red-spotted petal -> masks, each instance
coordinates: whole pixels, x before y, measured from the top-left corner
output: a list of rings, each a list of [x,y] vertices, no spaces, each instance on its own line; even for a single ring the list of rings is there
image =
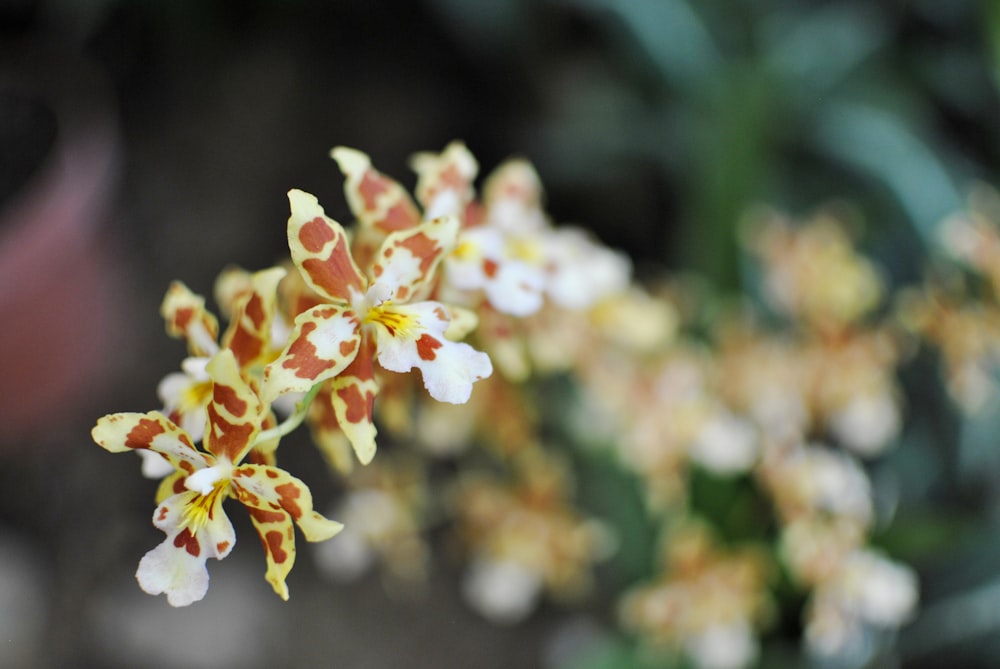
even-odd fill
[[[495,169],[486,180],[483,187],[483,201],[487,213],[488,223],[492,226],[509,232],[522,233],[537,232],[549,226],[542,210],[542,190],[541,181],[532,165],[523,159],[511,159]]]
[[[316,197],[300,190],[292,189],[288,194],[291,210],[287,233],[291,256],[309,286],[330,301],[339,302],[350,302],[355,294],[363,293],[367,283],[358,269],[351,254],[349,241],[342,225],[326,216]]]
[[[352,362],[357,354],[360,342],[360,323],[355,313],[349,309],[335,305],[322,305],[309,310],[298,316],[288,345],[275,361],[265,368],[264,396],[270,400],[288,392],[305,392],[315,384],[337,375]]]
[[[274,319],[278,284],[287,272],[284,268],[275,267],[252,274],[251,290],[235,299],[232,320],[222,340],[223,346],[232,350],[240,367],[245,369],[255,364],[266,362],[272,353],[271,344],[272,324]]]
[[[304,483],[280,469],[265,466],[245,465],[233,471],[233,484],[236,497],[246,506],[264,547],[268,565],[265,577],[278,595],[287,600],[288,592],[285,580],[294,563],[296,552],[292,519],[297,523],[308,541],[321,541],[332,537],[342,529],[342,525],[325,518],[313,510],[311,494]]]
[[[407,192],[399,183],[374,169],[368,156],[362,152],[345,147],[336,147],[331,152],[331,156],[337,163],[346,178],[344,189],[351,211],[362,225],[377,229],[386,234],[418,225],[421,220],[419,211]]]
[[[96,443],[110,452],[123,452],[135,449],[149,449],[158,453],[167,459],[176,469],[191,473],[196,470],[212,464],[208,457],[196,449],[190,436],[161,413],[156,412],[146,413],[120,413],[108,415],[99,419],[91,434]]]
[[[390,299],[400,303],[409,301],[424,287],[429,283],[438,264],[455,246],[459,228],[459,220],[451,215],[426,222],[413,229],[394,233],[385,240],[371,270],[374,283],[385,287]]]
[[[161,305],[160,311],[165,321],[168,334],[173,337],[186,339],[190,355],[196,356],[210,356],[218,350],[217,340],[219,328],[217,319],[205,309],[205,302],[204,298],[190,291],[182,282],[174,281],[170,286]]]
[[[246,454],[264,419],[263,407],[256,393],[242,378],[233,353],[229,349],[224,349],[208,363],[206,368],[213,381],[213,397],[207,408],[208,419],[203,442],[205,450],[232,463],[239,463]]]
[[[310,405],[307,417],[312,439],[333,469],[343,474],[348,474],[353,470],[354,460],[352,453],[352,446],[341,428],[332,404],[330,384],[328,384],[317,395]]]
[[[331,381],[331,403],[337,422],[350,442],[361,464],[368,464],[374,456],[376,448],[375,436],[377,432],[373,422],[373,407],[378,388],[374,375],[375,340],[372,336],[362,336],[360,352],[349,367]]]
[[[418,153],[411,158],[411,167],[416,171],[418,178],[416,189],[417,198],[424,207],[426,218],[432,218],[447,215],[463,216],[467,205],[474,199],[473,182],[478,172],[478,163],[464,144],[459,141],[453,141],[440,154],[426,153]]]
[[[341,524],[327,519],[313,510],[312,497],[308,487],[300,480],[280,468],[258,465],[242,465],[232,471],[232,481],[237,499],[246,506],[266,511],[285,511],[294,520],[308,541],[320,541],[328,539],[341,530]]]
[[[160,481],[155,498],[156,503],[160,504],[168,498],[188,490],[184,484],[189,473],[182,470],[178,470],[165,477]]]

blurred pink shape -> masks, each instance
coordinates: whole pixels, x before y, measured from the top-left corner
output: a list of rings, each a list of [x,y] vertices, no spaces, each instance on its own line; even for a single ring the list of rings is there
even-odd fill
[[[44,101],[54,112],[58,126],[55,143],[25,186],[0,206],[0,444],[12,438],[24,439],[83,407],[107,364],[113,337],[111,329],[116,321],[113,278],[100,234],[108,220],[109,206],[117,176],[118,138],[116,123],[103,94],[103,79],[76,56],[55,57],[30,51],[16,57],[9,71],[0,72],[0,90]]]

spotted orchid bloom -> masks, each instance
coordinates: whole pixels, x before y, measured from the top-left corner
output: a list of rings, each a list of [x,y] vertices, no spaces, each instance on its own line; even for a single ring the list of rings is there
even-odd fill
[[[478,163],[465,144],[459,141],[453,141],[441,153],[423,152],[417,153],[411,158],[410,165],[419,178],[414,193],[424,209],[426,219],[449,215],[459,216],[465,227],[473,227],[477,215],[473,183],[478,173],[479,167]]]
[[[264,396],[269,400],[289,392],[306,391],[330,379],[333,391],[330,396],[336,418],[363,464],[374,456],[376,431],[371,416],[377,390],[374,361],[389,371],[407,372],[416,367],[421,371],[425,387],[435,400],[459,404],[469,400],[473,383],[493,373],[489,357],[466,344],[452,341],[445,337],[454,313],[442,303],[418,299],[428,289],[440,259],[454,246],[459,222],[453,217],[444,217],[387,235],[366,275],[360,271],[350,251],[348,237],[340,224],[327,217],[315,197],[298,189],[289,192],[291,212],[287,231],[292,258],[306,283],[328,302],[298,314],[287,348],[265,370]]]
[[[220,349],[217,340],[219,330],[218,319],[205,309],[205,298],[193,293],[183,282],[175,281],[170,285],[160,308],[169,336],[186,339],[189,355],[181,364],[181,371],[171,373],[164,377],[158,386],[157,393],[163,404],[163,412],[197,441],[201,440],[207,416],[206,409],[211,397],[212,384],[205,367],[208,361]]]
[[[285,274],[283,268],[272,268],[246,275],[239,290],[232,289],[233,280],[222,281],[231,287],[225,307],[232,319],[222,338],[221,347],[217,340],[219,329],[217,318],[205,309],[205,300],[180,282],[173,282],[160,306],[169,335],[186,339],[190,355],[181,364],[181,371],[168,374],[158,385],[158,394],[164,406],[163,412],[197,441],[201,440],[211,397],[212,381],[205,369],[209,361],[222,347],[232,350],[241,369],[260,368],[276,356],[273,327],[277,286]],[[223,276],[234,278],[231,272]]]
[[[166,459],[176,471],[161,483],[158,504],[152,523],[166,534],[165,541],[142,557],[136,575],[140,587],[149,594],[166,594],[171,606],[186,606],[205,597],[209,581],[206,560],[211,557],[222,560],[231,552],[237,538],[222,505],[227,498],[235,498],[246,507],[265,548],[267,564],[266,578],[278,595],[287,600],[288,591],[285,579],[295,560],[293,520],[309,541],[321,541],[336,535],[342,526],[313,511],[311,493],[303,482],[277,467],[244,463],[259,435],[267,410],[250,385],[243,380],[233,351],[223,349],[205,366],[213,382],[202,451],[195,447],[193,437],[160,413],[117,413],[101,418],[91,433],[96,442],[110,452],[152,450]]]
[[[518,316],[531,314],[540,309],[545,278],[540,243],[529,237],[538,233],[538,228],[511,221],[521,215],[536,222],[541,211],[530,207],[540,202],[539,194],[524,186],[523,161],[511,161],[512,168],[502,168],[486,183],[493,198],[482,203],[476,200],[473,182],[478,172],[478,163],[463,143],[454,141],[439,154],[427,152],[416,154],[410,162],[418,177],[416,195],[427,219],[452,214],[462,222],[456,247],[444,257],[445,279],[442,294],[450,301],[471,303],[471,296],[481,293],[492,307],[503,313]],[[421,219],[418,207],[400,184],[374,168],[368,156],[353,149],[338,146],[331,153],[345,175],[345,193],[352,210],[364,230],[386,233],[417,226]],[[356,235],[354,249],[362,254],[370,233]],[[494,223],[489,211],[495,203],[502,226]]]
[[[287,341],[290,328],[285,319],[278,313],[276,301],[279,284],[288,273],[284,267],[273,267],[253,273],[234,268],[227,269],[219,277],[216,284],[217,301],[230,319],[230,324],[222,338],[222,346],[233,351],[241,369],[259,378],[264,366],[276,357]]]

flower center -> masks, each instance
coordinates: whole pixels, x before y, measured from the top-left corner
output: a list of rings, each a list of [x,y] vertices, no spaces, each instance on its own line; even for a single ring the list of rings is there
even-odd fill
[[[509,257],[531,264],[540,264],[543,258],[543,253],[540,244],[534,239],[527,237],[517,237],[508,240],[506,246],[506,251]]]
[[[220,494],[228,489],[229,479],[221,479],[215,482],[211,490],[206,494],[199,494],[183,508],[180,529],[188,528],[192,535],[196,535],[207,523],[213,516],[215,507]]]
[[[391,300],[386,300],[378,305],[370,307],[364,319],[364,324],[378,324],[385,328],[392,337],[412,335],[416,319],[409,315],[393,309]]]
[[[207,406],[212,396],[213,388],[213,383],[211,379],[197,381],[192,383],[182,391],[178,405],[179,410],[182,414],[186,414],[203,407]]]
[[[453,257],[459,261],[471,261],[477,258],[480,254],[479,246],[470,240],[467,239],[460,242],[451,253]]]

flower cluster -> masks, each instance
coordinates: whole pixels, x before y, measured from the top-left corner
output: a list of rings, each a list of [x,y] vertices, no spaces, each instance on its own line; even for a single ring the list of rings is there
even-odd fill
[[[862,460],[879,457],[893,446],[902,427],[902,404],[896,369],[903,357],[902,336],[892,315],[876,316],[885,296],[878,268],[854,250],[845,225],[827,211],[805,222],[793,222],[773,213],[759,214],[748,227],[746,248],[757,261],[766,311],[741,306],[713,319],[706,337],[697,314],[661,335],[658,344],[640,349],[608,341],[576,370],[587,398],[580,433],[612,446],[617,458],[640,479],[650,513],[666,529],[666,556],[648,580],[626,592],[621,609],[623,624],[656,648],[686,655],[695,666],[729,669],[750,665],[758,653],[757,635],[772,622],[769,576],[779,563],[809,602],[803,622],[807,644],[815,654],[841,656],[852,651],[869,625],[892,630],[908,620],[915,608],[917,592],[914,572],[867,547],[874,521],[873,492]],[[749,500],[772,508],[776,529],[764,529],[744,546],[720,552],[705,528],[694,485],[704,479],[753,490]],[[872,617],[856,597],[888,592],[893,599]],[[698,301],[669,288],[662,292],[680,316],[684,304]],[[761,542],[776,546],[770,553],[761,550]],[[877,565],[859,572],[855,565]]]
[[[205,308],[205,300],[178,282],[171,286],[161,308],[169,334],[186,340],[190,356],[158,388],[164,406],[160,412],[116,414],[102,418],[92,432],[96,442],[111,452],[134,450],[148,454],[143,471],[161,480],[153,522],[168,538],[141,561],[137,577],[142,588],[153,594],[166,593],[171,604],[185,605],[202,598],[207,590],[206,558],[223,559],[236,541],[221,503],[231,496],[247,506],[267,552],[267,579],[282,598],[288,597],[285,579],[296,555],[291,520],[297,523],[308,541],[330,539],[342,526],[313,512],[310,492],[302,482],[274,465],[279,440],[307,417],[334,461],[347,466],[334,431],[344,435],[363,464],[375,456],[374,402],[382,384],[375,367],[402,374],[418,368],[428,393],[439,402],[465,403],[475,382],[492,374],[490,358],[460,340],[475,324],[475,315],[460,307],[430,299],[438,289],[437,267],[458,248],[461,223],[454,214],[389,222],[371,220],[370,183],[348,184],[349,193],[358,196],[358,216],[367,233],[351,239],[340,224],[326,216],[315,197],[296,189],[289,192],[288,244],[298,278],[283,282],[288,270],[278,267],[250,274],[235,269],[222,274],[216,287],[221,308],[229,314],[229,326],[219,339],[218,319]],[[290,397],[299,401],[280,425],[275,413],[287,412]],[[372,244],[375,232],[385,233]]]
[[[962,409],[971,414],[979,413],[997,395],[998,385],[996,370],[1000,362],[1000,224],[1000,194],[985,185],[981,185],[971,193],[967,211],[955,213],[942,222],[939,231],[941,245],[952,264],[941,266],[923,288],[905,293],[900,300],[901,319],[916,335],[934,345],[940,352],[948,391]]]
[[[879,517],[868,466],[891,451],[903,431],[905,404],[899,373],[918,336],[941,346],[950,391],[972,409],[993,392],[991,367],[1000,352],[997,263],[1000,234],[981,207],[942,226],[948,248],[994,291],[990,306],[959,300],[960,290],[935,284],[891,303],[887,282],[876,264],[857,251],[850,227],[831,210],[800,221],[761,211],[745,226],[744,247],[761,305],[724,308],[696,284],[672,279],[634,281],[630,261],[579,229],[552,223],[537,173],[525,160],[509,159],[476,185],[479,164],[464,145],[455,141],[439,153],[416,154],[414,195],[353,148],[333,148],[354,222],[348,229],[326,215],[315,195],[292,189],[287,233],[291,262],[253,273],[231,267],[218,278],[214,298],[228,324],[224,332],[202,297],[176,282],[161,304],[168,334],[186,341],[188,356],[159,386],[161,411],[107,415],[92,431],[97,443],[111,452],[138,451],[147,477],[161,478],[153,521],[167,538],[140,561],[139,586],[179,607],[203,598],[208,587],[206,559],[228,556],[236,540],[222,505],[230,497],[245,505],[265,547],[268,581],[282,598],[295,554],[293,523],[310,542],[331,539],[315,552],[322,571],[337,579],[353,578],[378,565],[392,583],[417,584],[430,573],[437,540],[464,566],[463,591],[470,605],[498,625],[522,621],[543,599],[569,606],[593,592],[618,551],[654,546],[647,570],[632,575],[612,597],[621,628],[639,645],[707,669],[737,669],[751,664],[793,590],[805,647],[824,660],[860,654],[873,632],[894,631],[913,616],[919,594],[914,571],[871,545]],[[347,527],[316,513],[307,485],[277,466],[281,440],[302,423],[347,490],[329,512]],[[601,514],[607,500],[584,504],[580,472],[624,482],[635,501],[626,524]],[[650,533],[639,545],[628,536],[637,526]]]

